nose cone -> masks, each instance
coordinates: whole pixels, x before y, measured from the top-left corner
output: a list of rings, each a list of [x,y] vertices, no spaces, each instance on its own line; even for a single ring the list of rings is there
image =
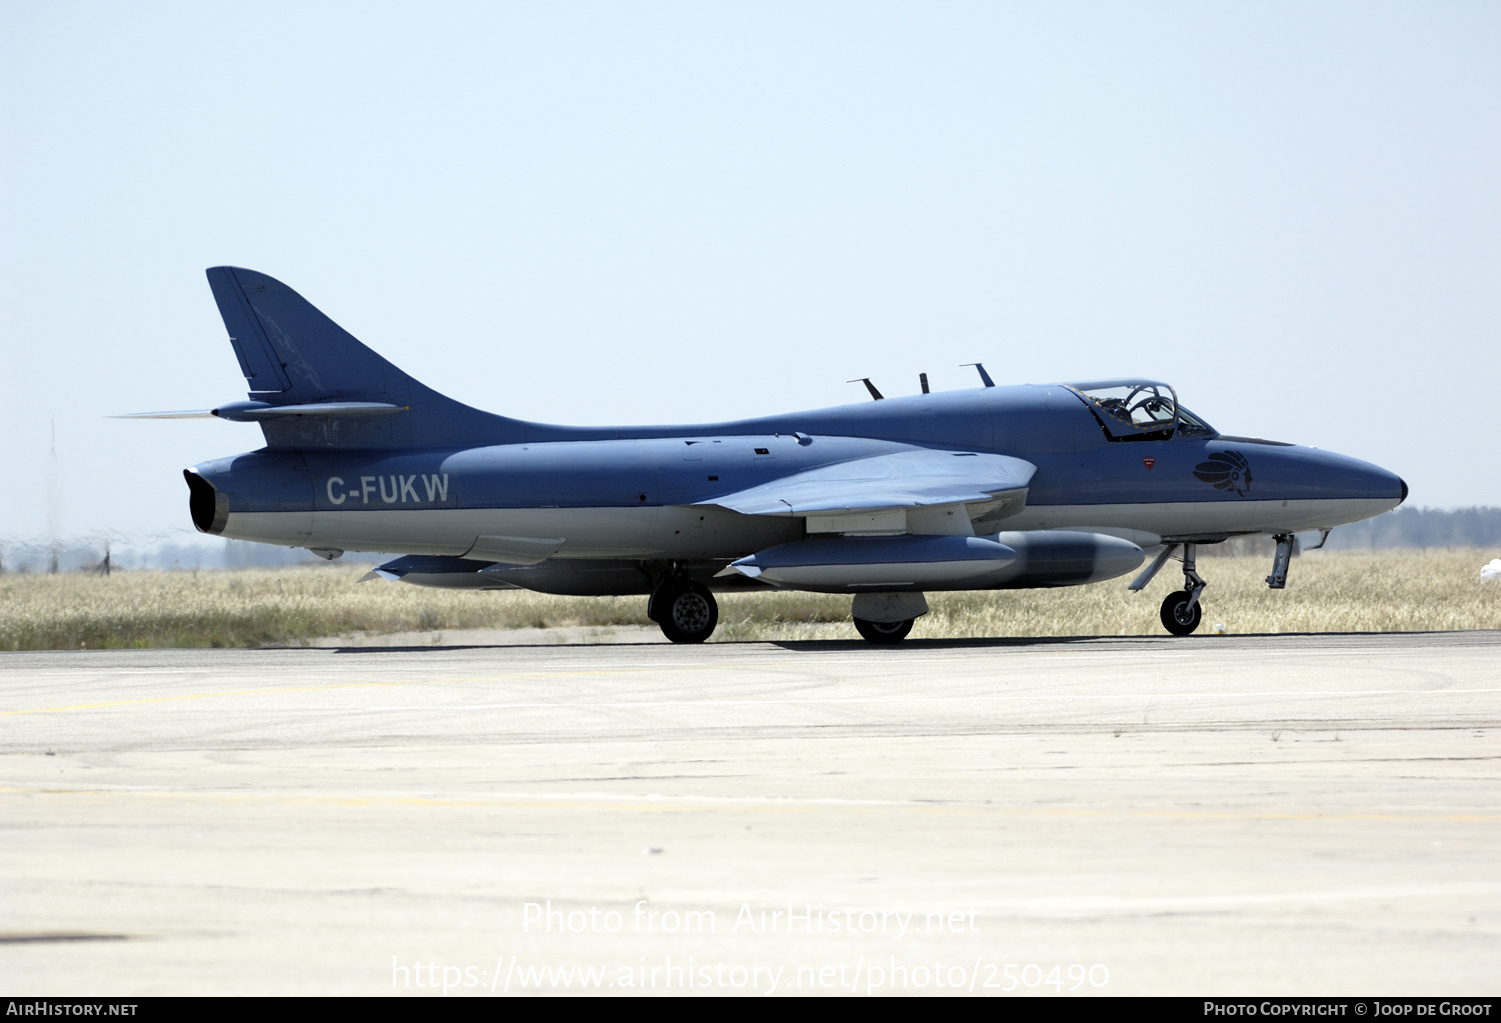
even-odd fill
[[[1267,499],[1294,499],[1310,503],[1302,507],[1316,512],[1318,526],[1323,527],[1359,521],[1380,515],[1399,506],[1408,496],[1408,487],[1401,477],[1377,465],[1346,456],[1311,448],[1289,447],[1278,451],[1281,461],[1258,452],[1258,462],[1268,470],[1256,485],[1267,484],[1264,492]]]
[[[1395,508],[1403,503],[1408,495],[1408,487],[1402,478],[1384,469],[1367,463],[1360,463],[1367,468],[1364,474],[1363,485],[1370,497],[1385,500],[1388,510]]]
[[[1294,456],[1299,464],[1294,471],[1297,484],[1307,492],[1303,496],[1330,499],[1349,499],[1386,502],[1386,508],[1395,508],[1407,498],[1408,487],[1399,476],[1374,464],[1346,456],[1315,449],[1297,448]]]

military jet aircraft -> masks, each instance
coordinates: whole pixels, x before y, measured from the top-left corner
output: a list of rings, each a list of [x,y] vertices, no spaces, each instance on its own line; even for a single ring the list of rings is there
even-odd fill
[[[708,425],[587,428],[530,423],[479,411],[424,386],[351,336],[288,286],[255,270],[217,266],[206,274],[249,388],[248,399],[197,412],[145,413],[147,417],[213,416],[262,426],[265,448],[185,469],[192,522],[207,534],[307,549],[328,559],[349,551],[400,553],[376,573],[418,585],[589,595],[648,595],[648,615],[673,642],[702,642],[718,623],[715,591],[759,587],[851,594],[854,625],[872,643],[899,643],[928,609],[924,592],[1065,586],[1124,576],[1158,553],[1129,586],[1138,592],[1173,558],[1180,560],[1185,585],[1162,601],[1161,620],[1170,633],[1187,636],[1200,625],[1205,582],[1196,569],[1196,546],[1259,533],[1277,538],[1269,586],[1284,587],[1297,531],[1322,531],[1377,515],[1405,501],[1409,489],[1397,475],[1362,461],[1293,444],[1222,434],[1180,404],[1171,386],[1146,379],[997,387],[981,364],[979,388],[923,394],[887,399],[866,379],[873,402]]]

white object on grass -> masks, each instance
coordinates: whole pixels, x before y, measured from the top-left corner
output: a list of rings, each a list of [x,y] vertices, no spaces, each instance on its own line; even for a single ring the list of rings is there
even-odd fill
[[[1501,558],[1497,558],[1485,565],[1480,570],[1480,581],[1487,582],[1501,580]]]

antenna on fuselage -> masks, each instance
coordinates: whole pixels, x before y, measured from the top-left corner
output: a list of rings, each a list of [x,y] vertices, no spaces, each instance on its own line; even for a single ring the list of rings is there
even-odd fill
[[[976,368],[985,387],[994,387],[995,385],[993,381],[981,363],[961,364],[964,366],[972,366]]]
[[[884,397],[878,389],[871,382],[870,378],[856,378],[846,382],[862,382],[870,394],[873,400],[883,400]]]
[[[926,394],[930,393],[928,377],[926,373],[924,372],[919,374],[922,394]]]

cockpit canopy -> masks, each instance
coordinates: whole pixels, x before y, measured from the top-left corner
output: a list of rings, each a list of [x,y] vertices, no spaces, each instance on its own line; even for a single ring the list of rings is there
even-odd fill
[[[1093,412],[1110,441],[1167,440],[1174,436],[1209,437],[1217,433],[1211,427],[1178,404],[1175,391],[1170,385],[1156,381],[1123,379],[1064,384]]]

